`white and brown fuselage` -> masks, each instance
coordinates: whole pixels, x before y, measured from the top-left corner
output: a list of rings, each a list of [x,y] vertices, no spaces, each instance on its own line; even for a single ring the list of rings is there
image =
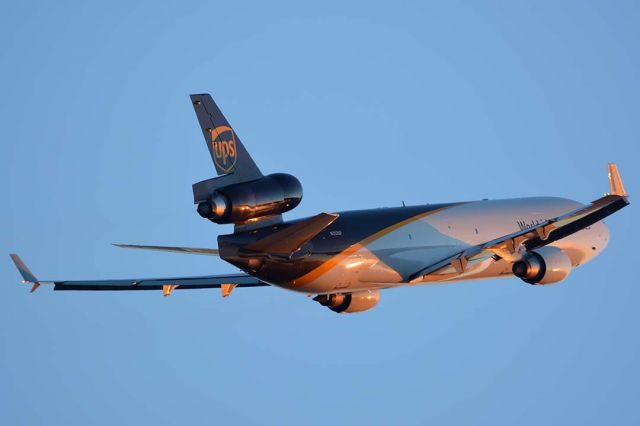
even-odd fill
[[[337,219],[288,258],[268,257],[252,258],[239,255],[239,248],[298,222],[294,221],[243,233],[220,236],[218,241],[222,258],[264,281],[280,287],[300,292],[318,294],[343,293],[394,287],[408,283],[408,277],[425,266],[481,243],[528,228],[581,207],[582,203],[562,198],[548,197],[525,198],[386,208],[340,212]],[[550,244],[563,250],[570,258],[573,267],[586,263],[600,253],[608,243],[609,233],[605,224],[600,221],[584,229]],[[470,263],[463,273],[450,268],[430,275],[419,282],[427,284],[486,278],[513,277],[512,264],[494,255]]]

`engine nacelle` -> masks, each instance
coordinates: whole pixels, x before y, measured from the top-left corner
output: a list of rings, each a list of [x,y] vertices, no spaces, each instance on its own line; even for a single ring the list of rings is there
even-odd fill
[[[319,302],[321,305],[326,306],[333,311],[339,313],[354,313],[368,310],[376,306],[380,298],[380,294],[379,290],[368,290],[370,291],[365,291],[350,293],[342,293],[326,295],[318,295],[312,300]]]
[[[201,216],[220,224],[243,222],[252,219],[286,212],[296,207],[302,201],[302,187],[297,178],[289,174],[275,173],[250,182],[234,184],[216,190],[209,200],[199,203],[197,210]]]
[[[567,254],[559,248],[550,246],[547,246],[528,252],[521,260],[514,263],[512,269],[514,275],[520,278],[527,283],[541,285],[558,283],[567,278],[572,269],[572,265],[571,260]]]

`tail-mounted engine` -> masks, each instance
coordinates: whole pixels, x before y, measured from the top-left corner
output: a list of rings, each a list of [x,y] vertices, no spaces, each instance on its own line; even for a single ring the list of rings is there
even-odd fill
[[[191,98],[205,141],[218,176],[193,185],[194,202],[198,204],[197,211],[203,217],[220,224],[233,223],[237,225],[246,225],[249,221],[253,222],[270,216],[277,220],[277,215],[295,208],[302,200],[302,188],[300,182],[294,176],[279,173],[264,176],[245,148],[237,134],[209,94],[193,94]]]
[[[514,275],[520,278],[526,283],[539,285],[559,283],[568,277],[572,269],[572,265],[571,260],[567,254],[559,248],[550,246],[546,246],[538,249],[527,252],[521,260],[514,263],[512,269]]]
[[[342,293],[326,295],[318,295],[313,300],[318,302],[322,305],[327,307],[333,311],[339,313],[354,313],[368,310],[376,306],[380,298],[380,294],[379,290],[372,290],[368,291],[364,291],[351,293]]]
[[[296,207],[302,201],[302,187],[297,178],[289,174],[275,173],[252,181],[232,184],[218,189],[205,201],[201,201],[196,209],[201,216],[219,224],[236,223],[241,223],[251,219],[256,219],[283,213]]]

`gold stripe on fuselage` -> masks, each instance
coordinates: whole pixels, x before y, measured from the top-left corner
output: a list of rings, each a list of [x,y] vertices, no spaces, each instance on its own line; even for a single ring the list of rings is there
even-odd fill
[[[333,268],[346,258],[376,240],[408,224],[428,216],[444,210],[454,206],[454,205],[447,206],[421,213],[417,215],[394,224],[371,235],[359,242],[352,245],[325,262],[320,266],[292,282],[293,286],[300,285],[305,285],[315,280]]]

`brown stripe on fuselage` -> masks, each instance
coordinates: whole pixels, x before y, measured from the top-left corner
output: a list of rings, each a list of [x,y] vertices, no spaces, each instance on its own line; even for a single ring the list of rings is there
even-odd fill
[[[460,203],[456,203],[426,211],[396,223],[372,234],[360,241],[351,245],[308,273],[297,279],[293,280],[292,285],[305,285],[317,279],[325,273],[329,271],[347,257],[376,240],[403,226],[428,216],[444,210],[459,204]]]

